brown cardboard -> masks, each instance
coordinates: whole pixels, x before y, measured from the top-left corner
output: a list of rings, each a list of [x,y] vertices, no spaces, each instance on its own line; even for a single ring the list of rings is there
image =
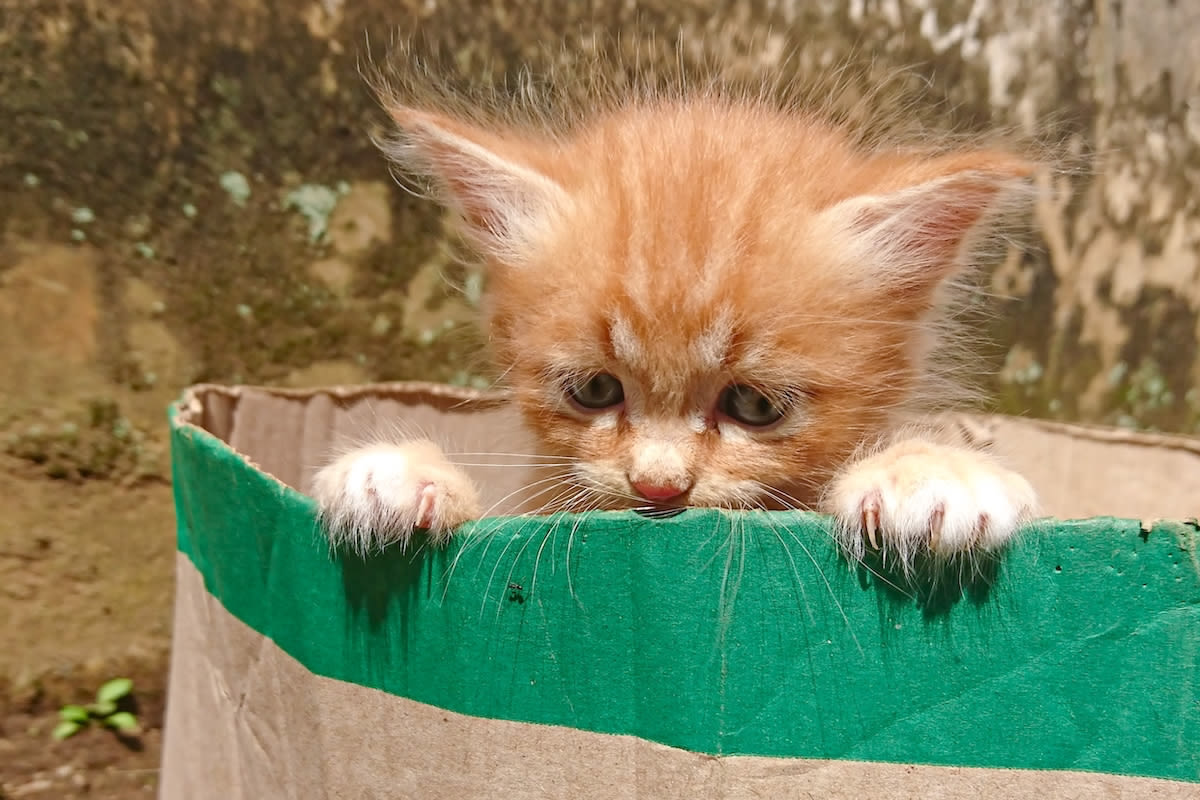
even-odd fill
[[[270,640],[235,617],[211,594],[191,560],[178,555],[174,642],[160,798],[171,800],[199,798],[430,798],[436,800],[467,798],[931,798],[1200,798],[1200,784],[1087,772],[997,769],[699,754],[634,737],[464,715],[355,684],[315,675]],[[184,398],[180,418],[215,434],[272,476],[303,491],[331,444],[401,429],[420,431],[452,447],[532,453],[503,397],[422,384],[397,384],[308,391],[198,386]],[[1192,517],[1200,494],[1200,443],[1192,439],[998,417],[956,416],[948,420],[965,438],[988,442],[1041,490],[1047,512],[1055,516]],[[498,500],[522,482],[516,470],[480,468],[471,468],[489,500]]]
[[[725,800],[827,798],[898,800],[940,800],[944,798],[1059,800],[1193,800],[1200,796],[1200,786],[1170,781],[1078,772],[1050,772],[748,757],[713,758],[626,736],[605,735],[564,728],[468,717],[359,686],[313,675],[272,643],[225,611],[206,591],[199,573],[180,555],[170,702],[160,795],[163,800],[221,800],[419,798],[423,800],[570,798],[577,800]]]
[[[398,383],[306,391],[244,387],[199,387],[190,394],[190,417],[284,483],[307,493],[312,473],[326,459],[329,448],[407,428],[436,438],[449,448],[532,453],[533,441],[521,431],[518,414],[504,404],[504,396],[430,384]],[[1109,516],[1143,519],[1190,519],[1200,512],[1200,439],[993,415],[947,414],[945,423],[965,440],[987,444],[1011,467],[1027,477],[1038,490],[1045,515],[1063,519]],[[516,470],[468,468],[493,502],[523,482]]]

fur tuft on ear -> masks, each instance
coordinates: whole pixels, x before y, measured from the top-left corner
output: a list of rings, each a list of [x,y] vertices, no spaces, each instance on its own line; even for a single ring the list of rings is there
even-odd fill
[[[570,199],[559,184],[528,162],[526,155],[528,143],[514,142],[443,115],[404,107],[389,108],[401,134],[383,145],[383,151],[406,171],[429,175],[440,191],[440,200],[461,218],[464,236],[490,260],[509,265],[519,264]]]
[[[882,178],[871,193],[855,196],[835,204],[824,212],[836,227],[850,237],[854,259],[868,270],[872,282],[931,293],[937,286],[971,266],[979,246],[996,234],[996,226],[1014,213],[1027,210],[1032,197],[1034,164],[1012,157],[985,153],[957,155],[933,160]]]

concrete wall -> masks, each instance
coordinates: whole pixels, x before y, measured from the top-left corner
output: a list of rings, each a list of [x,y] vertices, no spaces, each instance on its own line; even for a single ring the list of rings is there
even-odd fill
[[[705,40],[754,69],[821,70],[857,54],[868,75],[889,76],[898,65],[916,65],[928,98],[949,104],[916,108],[930,123],[975,128],[1005,124],[1059,143],[1078,158],[1037,210],[1038,249],[1000,264],[993,275],[988,331],[996,401],[1007,412],[1200,432],[1200,285],[1197,259],[1200,110],[1200,5],[1169,0],[869,0],[715,3],[594,3],[434,0],[43,0],[0,0],[0,484],[0,494],[24,499],[0,523],[0,558],[0,614],[16,637],[77,618],[74,653],[126,648],[130,639],[87,633],[108,618],[121,618],[155,649],[165,633],[167,580],[145,580],[146,571],[169,570],[170,535],[135,520],[170,521],[163,408],[186,383],[201,380],[303,384],[417,377],[464,382],[479,380],[468,304],[446,289],[438,274],[459,269],[450,262],[442,217],[395,186],[367,134],[382,120],[355,66],[368,47],[379,56],[393,30],[434,38],[466,74],[510,69],[526,61],[539,43],[586,40],[621,30],[626,46],[653,29],[666,39]],[[0,670],[32,672],[61,655],[62,643],[17,657],[0,651]],[[61,597],[60,572],[89,598],[74,608],[37,601]]]

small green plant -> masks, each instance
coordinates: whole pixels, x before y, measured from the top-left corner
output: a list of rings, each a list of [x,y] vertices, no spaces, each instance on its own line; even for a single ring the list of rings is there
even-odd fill
[[[133,681],[127,678],[114,678],[104,683],[97,691],[95,702],[85,705],[67,704],[59,710],[60,721],[53,730],[52,735],[55,740],[67,739],[91,724],[98,724],[124,734],[136,734],[140,728],[137,717],[131,712],[118,709],[118,702],[132,693]]]

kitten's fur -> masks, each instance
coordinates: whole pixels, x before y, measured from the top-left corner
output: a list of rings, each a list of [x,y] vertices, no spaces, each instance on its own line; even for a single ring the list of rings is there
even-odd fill
[[[570,508],[620,508],[661,504],[747,508],[816,507],[836,515],[842,544],[854,558],[877,546],[908,560],[922,552],[951,555],[998,548],[1035,512],[1035,494],[1027,482],[980,452],[938,442],[933,434],[906,426],[934,393],[949,391],[930,368],[955,283],[976,263],[997,222],[1028,204],[1034,163],[1003,150],[953,149],[932,152],[863,142],[861,133],[751,95],[709,89],[616,97],[568,125],[474,121],[470,115],[392,102],[389,107],[400,134],[386,149],[405,172],[430,177],[443,203],[458,214],[466,239],[482,257],[487,277],[486,312],[493,357],[547,457],[561,459]],[[314,489],[331,539],[362,550],[407,538],[424,528],[438,542],[482,510],[470,480],[428,441],[407,441],[352,450],[318,472]],[[568,396],[599,373],[618,379],[624,401],[603,409],[586,409]],[[614,398],[612,381],[602,377],[576,395],[593,401]],[[773,425],[736,422],[729,409],[741,415],[784,413]]]

